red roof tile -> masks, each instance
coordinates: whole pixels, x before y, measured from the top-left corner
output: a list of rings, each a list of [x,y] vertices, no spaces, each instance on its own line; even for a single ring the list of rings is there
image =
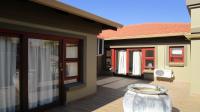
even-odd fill
[[[101,31],[103,32],[98,35],[98,38],[107,39],[120,39],[137,38],[141,38],[156,37],[162,36],[177,35],[182,35],[186,34],[190,32],[190,23],[143,23],[145,24],[141,24],[129,25],[125,26],[119,29],[116,30],[118,31],[111,30],[107,30]]]

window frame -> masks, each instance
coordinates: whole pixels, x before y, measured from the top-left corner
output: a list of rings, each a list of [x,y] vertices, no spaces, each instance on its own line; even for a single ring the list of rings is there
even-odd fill
[[[184,64],[185,62],[185,47],[183,46],[169,46],[169,56],[168,61],[169,59],[169,64],[173,64],[171,63],[176,64]],[[173,48],[181,48],[182,52],[182,53],[180,56],[176,55],[178,56],[173,56],[172,51]],[[181,58],[182,60],[181,61],[177,61],[176,57],[177,58]],[[172,62],[172,58],[175,58],[174,62],[173,60]]]
[[[83,47],[82,43],[83,45],[82,39],[66,39],[64,40],[63,49],[63,62],[64,76],[63,74],[64,80],[64,85],[75,83],[78,83],[83,81],[83,79],[81,78],[83,74],[82,74],[81,70],[82,72],[82,63],[83,51]],[[67,52],[66,49],[67,45],[66,47],[67,44],[77,44],[78,49],[77,54],[78,54],[77,56],[79,57],[75,58],[67,58],[66,56]],[[78,70],[77,73],[78,73],[77,76],[71,76],[67,77],[66,74],[66,63],[72,63],[74,62],[78,64],[77,69]],[[74,79],[78,80],[75,82],[65,84],[65,81],[73,80]]]
[[[107,49],[109,48],[105,49],[105,69],[106,71],[110,71],[110,68],[112,68],[112,49]],[[108,65],[107,61],[109,58],[110,62]],[[108,54],[109,51],[109,56]]]
[[[142,72],[144,73],[145,70],[150,70],[148,69],[153,70],[155,69],[156,62],[155,59],[156,59],[155,54],[155,47],[151,47],[153,48],[142,48]],[[146,61],[148,60],[153,60],[153,64],[154,63],[152,68],[150,68],[146,66]],[[152,50],[154,53],[153,52],[154,56],[152,57],[146,57],[146,51],[149,51],[147,50]]]
[[[111,65],[112,69],[111,67],[113,73],[117,72],[116,71],[116,49],[111,49]]]
[[[97,55],[100,56],[104,54],[104,40],[102,39],[97,39]]]

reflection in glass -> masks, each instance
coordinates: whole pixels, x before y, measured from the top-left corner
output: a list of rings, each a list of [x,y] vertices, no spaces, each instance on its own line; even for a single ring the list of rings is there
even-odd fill
[[[106,56],[109,57],[111,57],[111,50],[107,50],[106,52]]]
[[[69,62],[71,63],[66,63],[66,76],[68,77],[77,76],[78,74],[78,63],[76,62]]]
[[[146,68],[153,68],[154,66],[154,60],[146,60],[146,66],[145,64]]]
[[[174,56],[178,55],[182,55],[183,53],[182,49],[184,48],[181,47],[179,48],[172,48],[172,55],[176,55]]]

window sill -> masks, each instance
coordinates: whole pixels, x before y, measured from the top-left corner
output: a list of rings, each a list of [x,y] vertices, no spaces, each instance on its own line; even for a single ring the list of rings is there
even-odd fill
[[[146,69],[145,68],[144,73],[154,73],[154,70],[150,70]]]
[[[98,54],[95,56],[103,56],[105,54]]]
[[[82,88],[86,86],[86,84],[79,82],[75,82],[77,83],[65,84],[64,87],[66,91],[69,91]]]
[[[169,65],[171,67],[184,67],[184,63],[176,63],[170,62]]]

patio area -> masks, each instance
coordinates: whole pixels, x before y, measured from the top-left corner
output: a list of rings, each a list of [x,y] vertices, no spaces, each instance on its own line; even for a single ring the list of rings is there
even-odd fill
[[[87,97],[70,103],[65,106],[54,108],[48,111],[49,112],[123,112],[122,102],[124,93],[126,92],[126,89],[127,85],[134,83],[143,83],[158,84],[164,86],[169,89],[168,94],[170,95],[173,105],[173,112],[199,112],[200,110],[200,96],[196,95],[197,96],[190,96],[189,93],[189,89],[190,85],[188,83],[180,82],[166,82],[156,81],[154,82],[137,79],[128,78],[120,77],[115,77],[109,76],[111,77],[99,77],[97,83],[97,94],[93,95]]]

